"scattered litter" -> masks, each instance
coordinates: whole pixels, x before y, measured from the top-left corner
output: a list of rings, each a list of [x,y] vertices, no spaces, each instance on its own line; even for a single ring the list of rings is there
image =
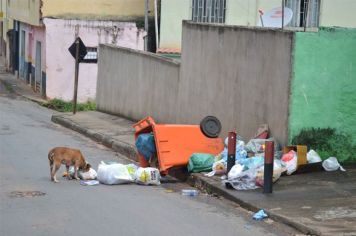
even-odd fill
[[[322,161],[321,157],[319,156],[317,152],[311,149],[307,154],[307,159],[308,163],[317,163]]]
[[[263,211],[265,210],[259,210],[258,212],[253,215],[253,219],[259,221],[264,219],[268,217],[268,215]]]
[[[168,193],[173,193],[174,191],[170,189],[166,189],[165,192]]]
[[[199,192],[198,190],[187,189],[183,189],[181,193],[183,196],[196,196],[200,193]]]
[[[335,171],[339,169],[342,171],[346,171],[339,163],[336,157],[329,157],[328,159],[324,160],[322,164],[323,168],[327,171]]]
[[[90,186],[99,185],[99,181],[97,180],[81,180],[80,183],[81,185],[86,186]]]
[[[313,207],[307,206],[302,206],[301,209],[311,209]]]
[[[268,211],[278,211],[283,209],[279,207],[275,208],[273,208]]]
[[[160,185],[160,173],[158,169],[150,167],[145,168],[139,167],[141,168],[138,168],[135,174],[135,179],[136,183],[146,185]]]

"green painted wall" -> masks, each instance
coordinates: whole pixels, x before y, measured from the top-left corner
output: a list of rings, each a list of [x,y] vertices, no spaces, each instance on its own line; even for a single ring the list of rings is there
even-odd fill
[[[356,143],[356,29],[334,28],[321,28],[319,32],[297,32],[295,36],[294,61],[291,88],[291,94],[289,124],[289,142],[302,128],[311,127],[331,127],[352,135],[353,142]]]

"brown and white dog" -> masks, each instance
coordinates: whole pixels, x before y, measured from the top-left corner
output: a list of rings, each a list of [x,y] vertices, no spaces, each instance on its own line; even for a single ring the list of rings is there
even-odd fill
[[[55,182],[59,182],[56,177],[56,173],[62,164],[66,165],[67,174],[70,166],[74,166],[75,173],[74,174],[74,178],[78,180],[79,180],[78,175],[78,171],[79,169],[83,171],[84,172],[88,172],[91,167],[91,165],[85,161],[85,159],[80,150],[68,148],[66,147],[55,147],[49,151],[48,156],[50,168],[50,172],[51,180]],[[70,175],[68,174],[66,178],[71,179]]]

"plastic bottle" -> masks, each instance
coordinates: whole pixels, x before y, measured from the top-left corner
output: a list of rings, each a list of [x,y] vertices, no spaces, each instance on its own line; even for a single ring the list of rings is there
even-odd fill
[[[196,196],[200,193],[199,192],[198,190],[187,189],[183,189],[182,191],[182,195],[185,196]]]

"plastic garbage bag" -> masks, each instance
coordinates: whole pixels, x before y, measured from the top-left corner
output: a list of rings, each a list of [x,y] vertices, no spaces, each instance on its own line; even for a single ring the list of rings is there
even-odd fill
[[[95,180],[97,177],[97,172],[92,168],[90,168],[89,171],[85,172],[78,170],[78,177],[83,180]],[[74,166],[70,166],[67,174],[66,172],[63,176],[65,176],[69,174],[73,179],[74,177]]]
[[[130,183],[134,181],[134,180],[130,174],[127,167],[125,165],[121,164],[112,164],[108,165],[103,162],[102,161],[99,165],[97,175],[97,179],[98,179],[100,183],[110,185],[121,184]]]
[[[228,179],[230,180],[235,179],[241,176],[242,171],[243,173],[244,166],[239,164],[235,164],[237,165],[234,165],[231,169],[228,174]]]
[[[139,167],[137,165],[133,164],[128,164],[126,165],[125,165],[129,173],[133,180],[134,180],[136,176],[135,174],[137,170]]]
[[[256,220],[258,220],[259,221],[264,219],[268,217],[268,215],[264,212],[263,208],[262,210],[260,210],[253,215],[253,219]]]
[[[259,167],[264,165],[264,157],[256,156],[257,157],[252,157],[244,159],[239,160],[238,163],[244,166],[245,168],[245,170],[250,169],[255,169],[259,168]]]
[[[245,145],[244,140],[243,142],[239,136],[236,141],[236,145],[235,160],[238,161],[247,157],[247,153],[245,149]],[[227,162],[228,155],[228,151],[227,147],[228,143],[228,138],[226,138],[225,141],[225,146],[224,150],[220,153],[222,159],[226,162]]]
[[[335,171],[339,169],[342,171],[346,171],[339,163],[336,157],[329,157],[328,159],[324,160],[322,164],[323,168],[327,171]]]
[[[227,178],[229,179],[223,181],[223,184],[229,183],[234,189],[239,190],[247,190],[259,188],[256,185],[256,169],[248,169],[250,170],[243,171],[239,174],[237,176],[231,175],[230,176],[230,177],[234,176],[234,178]],[[242,169],[243,167],[244,166],[240,167],[236,167],[236,173],[238,173],[241,167]],[[229,173],[230,174],[231,170]]]
[[[223,160],[218,160],[220,161],[215,161],[212,167],[212,171],[204,175],[210,177],[211,177],[217,174],[218,175],[222,175],[226,173],[227,167],[227,163]]]
[[[285,170],[284,164],[279,160],[274,160],[273,173],[272,181],[273,183],[277,181],[280,177],[281,175]],[[260,166],[262,167],[258,168],[256,176],[256,184],[259,186],[263,187],[264,183],[264,166]]]
[[[260,156],[264,157],[265,147],[265,142],[268,141],[274,141],[274,158],[276,159],[280,159],[282,152],[281,154],[280,148],[278,144],[274,139],[275,138],[271,138],[267,139],[252,139],[246,144],[245,149],[248,153],[254,153],[254,156]]]
[[[281,160],[284,162],[287,170],[287,175],[291,175],[293,173],[297,170],[297,153],[293,150],[292,150],[287,153],[283,155]]]
[[[200,172],[204,172],[211,171],[214,163],[215,158],[214,155],[202,153],[194,153],[190,158],[188,164],[188,172],[193,172],[195,173]]]
[[[307,159],[308,163],[317,163],[322,161],[321,157],[318,154],[318,153],[311,149],[307,154]]]
[[[138,168],[135,174],[136,178],[135,178],[136,183],[146,185],[160,185],[160,173],[158,169],[150,167],[145,168],[139,167],[141,168]]]
[[[83,180],[95,180],[97,177],[97,173],[94,169],[90,168],[89,171],[85,172],[80,171],[79,173],[78,171],[78,177]]]
[[[154,135],[151,133],[143,133],[145,134],[141,134],[138,136],[135,144],[138,151],[146,160],[147,161],[149,161],[152,156],[155,155],[156,155],[156,148],[155,144]]]

